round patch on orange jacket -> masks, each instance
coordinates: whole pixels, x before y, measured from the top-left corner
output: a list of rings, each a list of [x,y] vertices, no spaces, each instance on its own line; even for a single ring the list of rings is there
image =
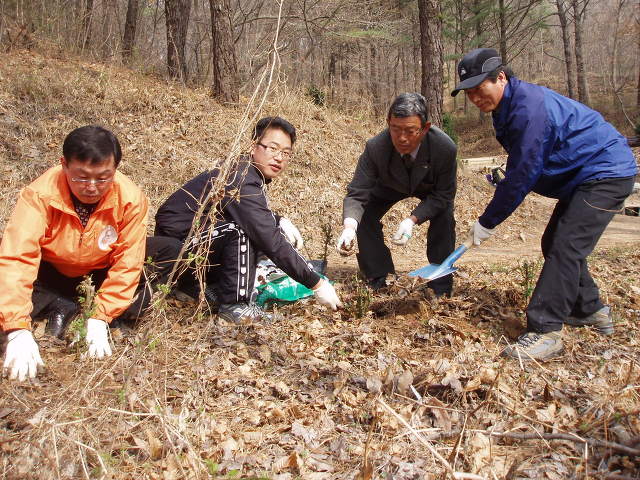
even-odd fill
[[[99,236],[98,241],[98,245],[101,250],[105,251],[109,250],[111,244],[112,244],[117,240],[118,236],[117,232],[113,226],[107,225],[102,231]]]

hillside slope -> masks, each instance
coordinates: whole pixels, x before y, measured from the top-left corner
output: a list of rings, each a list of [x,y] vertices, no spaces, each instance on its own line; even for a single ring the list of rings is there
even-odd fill
[[[329,251],[330,275],[345,303],[344,311],[333,313],[307,300],[279,308],[275,322],[230,326],[199,306],[168,298],[134,329],[113,329],[114,356],[102,361],[83,358],[81,349],[44,336],[41,321],[35,331],[47,369],[34,383],[0,382],[0,478],[13,479],[311,479],[441,479],[453,471],[468,472],[462,478],[560,479],[565,478],[636,478],[640,471],[640,372],[637,365],[640,334],[640,262],[637,237],[625,236],[593,254],[591,264],[603,296],[616,312],[616,334],[606,339],[589,329],[565,330],[566,354],[551,362],[525,366],[499,358],[502,347],[524,329],[523,312],[540,266],[537,241],[554,202],[531,195],[485,248],[466,253],[452,299],[435,300],[421,282],[402,276],[383,294],[370,295],[357,280],[355,258],[344,259]],[[229,153],[245,109],[219,106],[204,90],[191,90],[120,68],[26,52],[0,53],[0,232],[4,227],[19,188],[59,161],[62,139],[72,128],[94,122],[114,130],[124,145],[124,171],[145,189],[154,208],[182,183]],[[288,171],[269,188],[274,209],[289,216],[303,231],[309,257],[319,257],[323,251],[322,224],[333,226],[334,239],[339,230],[342,198],[364,142],[384,125],[314,106],[302,96],[277,89],[260,115],[280,114],[299,128],[298,152]],[[492,189],[480,173],[460,169],[456,213],[460,238],[491,197]],[[400,273],[425,263],[423,226],[405,248],[392,247]],[[388,233],[406,215],[415,201],[407,200],[388,213]],[[637,219],[628,218],[623,224],[637,233]],[[245,150],[249,144],[246,133],[240,142]]]

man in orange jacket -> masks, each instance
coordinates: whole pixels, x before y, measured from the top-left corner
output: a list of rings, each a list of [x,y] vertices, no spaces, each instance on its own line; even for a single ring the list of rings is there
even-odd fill
[[[11,379],[35,378],[38,366],[44,366],[31,330],[31,319],[54,312],[69,318],[77,312],[76,289],[85,276],[90,276],[96,289],[94,305],[86,325],[86,338],[89,356],[100,358],[111,355],[107,325],[115,318],[136,318],[150,302],[150,284],[140,279],[145,255],[154,259],[156,281],[166,279],[180,248],[179,242],[165,237],[154,237],[146,240],[148,200],[139,188],[128,178],[116,170],[122,155],[119,140],[109,131],[99,126],[85,126],[72,131],[64,141],[61,165],[51,168],[21,191],[13,213],[6,226],[0,247],[0,291],[5,292],[0,297],[0,328],[8,334],[3,371]],[[58,334],[65,325],[58,325]]]

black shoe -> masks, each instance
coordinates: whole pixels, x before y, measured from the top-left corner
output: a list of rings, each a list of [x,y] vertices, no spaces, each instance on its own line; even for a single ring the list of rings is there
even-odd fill
[[[205,300],[209,309],[214,313],[218,311],[220,307],[220,304],[218,296],[215,285],[210,285],[208,284],[205,289],[204,294]]]
[[[65,332],[68,325],[74,316],[78,313],[79,309],[78,305],[74,302],[63,297],[59,297],[49,305],[47,316],[46,314],[47,321],[45,333],[60,339],[64,337]]]
[[[370,279],[367,280],[367,285],[375,292],[387,287],[386,276],[387,275],[383,276],[382,276]]]
[[[171,295],[179,301],[191,303],[192,302],[199,302],[200,291],[199,287],[180,286],[172,291]],[[213,313],[217,312],[220,306],[217,291],[215,285],[207,285],[204,292],[204,297],[208,307]]]

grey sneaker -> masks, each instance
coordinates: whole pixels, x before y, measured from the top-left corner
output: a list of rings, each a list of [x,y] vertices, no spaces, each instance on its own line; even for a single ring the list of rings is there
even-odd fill
[[[591,326],[599,333],[603,335],[610,335],[614,332],[612,314],[609,306],[604,306],[602,309],[584,318],[579,318],[570,316],[565,320],[565,324],[576,327]]]
[[[533,332],[527,332],[519,337],[515,343],[505,348],[501,354],[502,356],[514,358],[520,358],[524,361],[528,361],[532,359],[543,361],[559,355],[563,352],[564,348],[560,332],[539,333]]]
[[[273,320],[273,315],[266,312],[254,303],[237,303],[235,304],[221,304],[218,311],[218,316],[223,319],[229,322],[238,324],[248,322],[261,321],[259,320],[269,321]]]

